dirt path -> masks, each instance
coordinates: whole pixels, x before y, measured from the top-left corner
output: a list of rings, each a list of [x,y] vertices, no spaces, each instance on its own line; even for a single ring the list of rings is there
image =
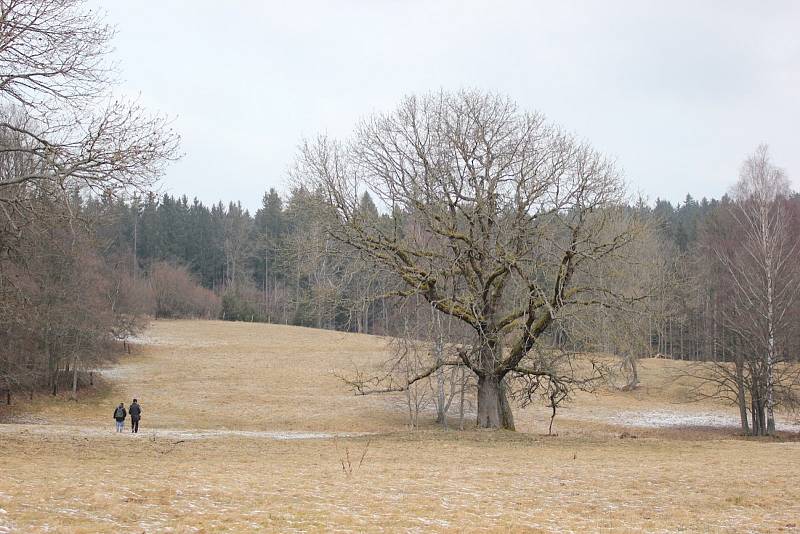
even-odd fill
[[[345,432],[314,432],[292,431],[258,431],[215,429],[189,429],[157,428],[143,429],[137,434],[132,434],[128,426],[123,433],[116,433],[111,424],[106,428],[86,426],[50,424],[8,423],[0,425],[0,435],[6,435],[11,434],[37,436],[69,436],[99,438],[106,437],[124,439],[160,439],[164,438],[180,440],[194,440],[235,437],[283,441],[290,440],[311,440],[340,438],[361,436],[367,433]]]

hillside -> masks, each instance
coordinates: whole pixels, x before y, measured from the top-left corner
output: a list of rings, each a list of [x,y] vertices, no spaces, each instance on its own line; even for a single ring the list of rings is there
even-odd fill
[[[79,403],[53,402],[48,397],[20,407],[29,420],[103,427],[110,423],[113,406],[137,397],[145,409],[143,428],[210,430],[344,432],[380,432],[405,430],[408,423],[403,394],[356,396],[334,375],[374,369],[386,358],[386,338],[280,325],[216,321],[156,321],[134,345],[133,355],[123,357],[119,364],[101,372],[106,388],[82,398]],[[557,431],[583,430],[600,425],[640,427],[651,431],[669,427],[736,428],[736,411],[721,403],[687,401],[687,380],[679,378],[689,363],[662,359],[641,360],[641,386],[631,393],[608,387],[594,394],[579,393],[574,401],[561,408],[555,425]],[[515,411],[518,427],[523,432],[546,433],[549,412],[540,406]],[[796,421],[782,417],[781,426],[784,430],[800,430]],[[432,426],[432,417],[422,417],[422,425]]]
[[[77,405],[66,403],[46,403],[37,405],[37,416],[50,420],[79,422],[86,425],[110,423],[113,408],[119,401],[128,404],[133,397],[139,398],[145,413],[146,428],[270,430],[330,430],[371,431],[388,430],[402,427],[402,414],[390,418],[382,408],[385,400],[374,398],[355,398],[331,373],[332,369],[366,364],[380,357],[382,346],[380,338],[287,326],[216,321],[156,321],[134,345],[134,354],[123,358],[119,364],[102,372],[110,387],[109,394],[91,398]]]
[[[552,531],[773,531],[797,528],[799,491],[793,481],[800,472],[799,444],[791,439],[739,439],[730,423],[731,410],[723,406],[679,404],[683,389],[676,378],[684,363],[650,359],[642,363],[642,387],[636,391],[581,395],[557,420],[558,437],[545,437],[547,413],[540,408],[517,411],[522,432],[484,431],[444,432],[429,423],[420,431],[409,433],[400,397],[354,397],[330,371],[373,366],[383,358],[384,341],[376,337],[261,324],[189,321],[161,321],[153,323],[132,354],[104,373],[106,383],[77,403],[45,398],[16,406],[0,429],[0,532],[89,532],[352,531],[527,532]],[[114,434],[111,414],[114,404],[137,396],[144,407],[141,434]],[[740,467],[743,457],[757,464],[761,477],[753,477]]]

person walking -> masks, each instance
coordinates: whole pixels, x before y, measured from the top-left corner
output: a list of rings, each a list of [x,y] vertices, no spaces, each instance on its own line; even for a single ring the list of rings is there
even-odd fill
[[[139,421],[141,417],[141,407],[138,403],[137,399],[134,398],[129,408],[129,412],[131,419],[131,433],[138,433]]]
[[[124,421],[127,415],[125,408],[123,403],[121,402],[114,412],[113,416],[116,422],[116,432],[122,432],[124,429]]]

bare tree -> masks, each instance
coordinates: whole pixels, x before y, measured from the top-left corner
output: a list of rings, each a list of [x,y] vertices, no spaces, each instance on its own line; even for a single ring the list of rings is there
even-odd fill
[[[240,202],[235,203],[231,202],[224,217],[223,249],[225,256],[225,286],[236,289],[244,277],[244,263],[248,253],[249,243],[248,239],[252,224],[248,212],[243,209]]]
[[[569,324],[552,342],[557,343],[571,342],[580,350],[617,355],[619,359],[621,374],[625,379],[622,390],[633,390],[639,386],[638,361],[641,356],[651,356],[651,325],[660,321],[666,303],[661,295],[674,292],[678,282],[674,273],[676,252],[659,234],[650,217],[632,211],[628,213],[617,213],[618,220],[610,224],[612,234],[634,225],[639,225],[639,238],[617,254],[606,261],[596,261],[590,272],[584,273],[584,277],[600,281],[602,285],[617,294],[634,295],[641,297],[624,305],[608,306],[597,308],[579,308],[571,312],[565,319]]]
[[[104,23],[98,13],[84,9],[86,2],[81,0],[3,0],[0,4],[0,81],[0,90],[26,107],[43,110],[64,104],[82,104],[100,95],[109,82],[111,71],[106,59],[114,29]]]
[[[37,238],[22,240],[16,248],[15,261],[0,262],[0,287],[5,289],[0,307],[4,327],[0,333],[0,374],[7,374],[6,381],[16,381],[15,389],[46,386],[55,395],[62,378],[72,374],[73,398],[76,394],[79,366],[101,362],[110,352],[100,350],[116,326],[111,305],[107,301],[109,280],[106,276],[104,264],[92,248],[87,232],[75,232],[59,223],[59,219],[55,217],[48,220],[38,219],[29,222],[29,229]],[[41,198],[40,203],[51,203],[42,210],[58,210],[61,206]],[[14,354],[25,344],[27,350],[21,355]]]
[[[212,291],[201,286],[187,267],[163,262],[155,262],[150,267],[148,279],[149,287],[152,292],[153,306],[153,316],[161,318],[186,318],[196,317],[208,319],[216,318],[219,314],[221,305],[219,297]]]
[[[727,327],[732,330],[740,342],[737,348],[744,361],[738,361],[734,377],[739,391],[743,378],[743,363],[748,366],[754,434],[769,434],[775,431],[774,410],[777,402],[776,391],[777,365],[786,359],[787,354],[782,354],[780,340],[785,339],[791,328],[791,311],[800,292],[800,277],[797,272],[798,236],[792,231],[786,204],[790,191],[789,182],[782,170],[772,165],[766,145],[761,145],[743,164],[739,180],[733,190],[734,201],[728,204],[730,216],[735,225],[736,238],[734,246],[722,246],[718,243],[714,250],[731,284],[734,303],[724,311]],[[737,391],[741,406],[742,392]]]
[[[402,297],[421,294],[433,308],[465,324],[472,332],[455,360],[442,361],[436,366],[466,365],[478,378],[478,426],[515,428],[508,398],[509,380],[547,381],[566,389],[575,381],[574,368],[564,361],[540,356],[546,352],[533,350],[554,322],[572,307],[610,305],[626,298],[588,277],[578,285],[576,273],[589,272],[596,261],[614,256],[636,237],[635,224],[607,233],[612,215],[626,200],[623,184],[612,162],[587,145],[547,123],[540,114],[520,113],[514,103],[500,96],[467,91],[406,98],[396,111],[363,121],[347,145],[324,138],[303,145],[296,170],[297,177],[326,198],[319,209],[328,216],[328,234],[394,274],[403,286],[394,293]],[[358,202],[365,190],[394,215],[388,227],[361,215]],[[409,384],[437,370],[432,368],[409,380]]]
[[[114,31],[96,13],[86,9],[83,0],[3,0],[0,4],[0,107],[4,110],[0,119],[0,154],[26,157],[27,166],[0,175],[0,212],[10,223],[13,212],[29,208],[27,201],[31,192],[47,185],[54,191],[69,191],[79,188],[105,194],[121,193],[132,188],[147,188],[163,171],[163,164],[176,156],[178,138],[164,117],[152,116],[135,103],[112,97],[113,68],[108,59],[109,43]]]
[[[417,428],[420,413],[427,411],[435,412],[435,422],[448,429],[448,417],[454,402],[458,401],[458,414],[459,428],[463,429],[464,414],[466,406],[474,395],[474,383],[465,372],[465,366],[443,366],[443,362],[456,361],[461,347],[453,341],[459,337],[455,329],[461,327],[447,315],[435,310],[419,296],[401,301],[393,311],[401,324],[397,326],[392,337],[388,338],[387,351],[389,356],[373,371],[355,370],[351,377],[337,371],[336,376],[357,390],[370,393],[404,391],[410,427]]]

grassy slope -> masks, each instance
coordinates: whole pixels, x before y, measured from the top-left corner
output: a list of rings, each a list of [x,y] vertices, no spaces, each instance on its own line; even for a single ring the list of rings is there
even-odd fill
[[[580,397],[559,426],[560,437],[542,437],[546,419],[540,409],[519,412],[520,427],[533,433],[404,431],[405,417],[392,398],[352,396],[329,371],[371,365],[383,358],[380,338],[287,327],[233,323],[180,321],[155,323],[148,333],[155,343],[116,367],[110,391],[72,403],[39,400],[33,408],[38,418],[110,429],[113,403],[139,396],[145,408],[144,431],[139,435],[36,434],[23,427],[0,434],[0,524],[28,533],[50,529],[74,532],[148,532],[171,528],[180,532],[326,530],[509,531],[568,530],[663,531],[773,531],[800,528],[800,490],[794,482],[800,473],[800,448],[797,442],[742,440],[727,432],[636,431],[638,439],[619,439],[620,430],[601,423],[580,422],[580,416],[606,410],[652,409],[680,398],[680,389],[672,379],[679,362],[645,361],[640,391]],[[153,427],[359,431],[382,432],[374,436],[334,440],[274,441],[230,436],[181,442],[149,433]]]
[[[110,386],[78,403],[54,402],[45,397],[24,409],[47,421],[88,425],[110,425],[113,408],[120,401],[127,403],[137,396],[145,410],[144,424],[146,428],[168,428],[377,432],[406,429],[405,399],[401,394],[378,396],[355,397],[335,375],[334,371],[348,375],[355,369],[374,369],[385,357],[385,339],[378,337],[286,326],[215,321],[160,321],[153,323],[146,336],[149,342],[108,372]],[[641,365],[642,386],[634,392],[606,391],[595,394],[579,394],[576,402],[562,408],[556,427],[565,431],[586,426],[587,422],[620,410],[647,410],[676,406],[684,397],[684,388],[676,377],[684,363],[665,360],[645,360]],[[517,426],[524,432],[545,432],[549,412],[540,406],[516,411]],[[720,410],[723,406],[704,403],[679,406],[683,410],[711,409]]]
[[[365,366],[381,357],[383,344],[380,338],[287,326],[216,321],[159,321],[153,323],[146,336],[152,344],[140,348],[110,371],[111,393],[87,398],[79,404],[39,402],[34,409],[37,415],[48,420],[92,425],[112,423],[111,415],[116,404],[138,398],[144,409],[143,422],[147,428],[177,428],[263,430],[316,430],[382,431],[403,428],[403,414],[387,412],[385,397],[355,398],[330,371],[335,368],[350,370],[357,366]]]

